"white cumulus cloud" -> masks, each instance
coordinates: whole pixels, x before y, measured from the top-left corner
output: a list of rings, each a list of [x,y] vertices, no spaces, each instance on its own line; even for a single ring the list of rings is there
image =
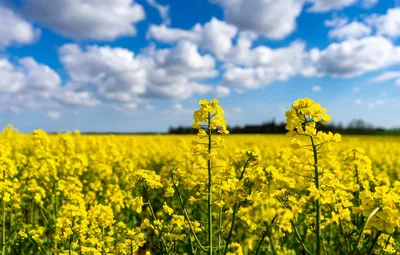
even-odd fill
[[[268,38],[279,40],[286,37],[296,30],[296,19],[300,16],[303,6],[303,1],[295,0],[278,0],[280,1],[272,0],[211,0],[211,2],[219,4],[224,10],[224,14],[225,20],[235,25],[242,30],[248,30],[256,32],[263,35]]]
[[[364,37],[368,36],[372,34],[372,30],[370,27],[363,23],[356,21],[354,21],[341,27],[338,27],[330,31],[328,35],[331,38],[339,40],[355,39]]]
[[[237,29],[236,27],[214,18],[211,19],[211,20],[203,25],[197,24],[190,30],[184,30],[176,28],[170,28],[164,25],[156,26],[158,25],[151,25],[148,32],[148,37],[153,38],[159,42],[174,43],[181,41],[188,41],[215,54],[218,58],[222,58],[227,52],[229,52],[232,46],[232,39],[237,35]]]
[[[169,15],[169,9],[170,9],[168,5],[165,5],[165,6],[158,3],[154,0],[147,0],[147,3],[158,11],[163,21],[163,24],[168,25],[170,25],[171,21]]]
[[[346,7],[356,4],[358,0],[310,0],[308,1],[312,3],[312,6],[308,8],[308,11],[313,12],[327,12],[335,10],[340,10]]]
[[[215,90],[215,95],[218,97],[224,97],[228,96],[231,92],[231,91],[228,87],[222,86],[217,86]]]
[[[400,71],[387,71],[375,77],[370,81],[374,82],[382,82],[390,80],[400,79]]]
[[[400,8],[391,8],[393,9],[388,9],[386,14],[382,15],[373,15],[367,18],[367,20],[371,25],[375,27],[377,34],[393,38],[396,38],[400,36]]]
[[[358,40],[354,39],[350,39],[339,43],[332,43],[325,50],[314,49],[310,51],[310,57],[314,70],[313,74],[328,74],[337,77],[352,77],[364,74],[370,71],[374,71],[400,62],[400,47],[394,46],[392,42],[383,37],[373,37],[366,37]]]
[[[325,20],[324,24],[326,27],[330,27],[339,28],[345,26],[349,21],[347,17],[334,17],[334,18],[327,20]]]
[[[379,1],[380,0],[362,0],[362,7],[367,8],[371,8],[375,6]]]
[[[180,42],[172,49],[157,49],[153,47],[148,48],[138,55],[126,49],[92,45],[83,49],[75,44],[66,44],[59,49],[61,60],[65,67],[72,83],[77,90],[92,90],[104,100],[117,104],[137,103],[150,98],[188,99],[194,94],[205,94],[212,90],[211,86],[201,84],[202,80],[215,77],[218,73],[215,67],[217,61],[210,55],[201,55],[196,45],[189,42]]]
[[[128,50],[120,48],[112,48],[108,46],[101,47],[95,46],[89,46],[83,51],[77,44],[66,44],[61,47],[59,51],[61,61],[65,67],[72,83],[76,86],[82,89],[88,89],[84,86],[90,86],[96,90],[103,97],[108,100],[114,101],[125,102],[132,101],[136,95],[145,93],[146,89],[146,71],[135,57],[133,53]]]
[[[73,106],[92,106],[96,105],[100,102],[87,91],[76,91],[69,86],[62,86],[62,82],[60,76],[52,69],[48,66],[37,62],[31,57],[26,57],[18,60],[17,63],[11,63],[7,58],[0,58],[0,75],[3,79],[0,79],[0,105],[2,108],[14,111],[21,111],[25,109],[49,109],[60,108],[66,105]]]
[[[224,84],[227,86],[233,86],[237,88],[254,89],[264,86],[276,81],[285,81],[299,73],[303,67],[303,59],[306,53],[304,43],[296,41],[287,47],[273,49],[263,45],[252,48],[252,43],[247,36],[243,36],[243,38],[239,38],[237,45],[225,59],[227,64],[226,69],[223,75]]]
[[[145,18],[144,8],[133,0],[98,0],[94,1],[78,0],[21,0],[22,4],[19,10],[27,16],[38,22],[42,25],[66,37],[77,39],[108,40],[113,40],[121,36],[131,36],[136,35],[136,31],[135,24]]]
[[[37,40],[41,33],[39,29],[35,29],[31,24],[23,19],[17,15],[11,10],[7,8],[0,6],[0,49],[9,46],[13,44],[30,44]]]

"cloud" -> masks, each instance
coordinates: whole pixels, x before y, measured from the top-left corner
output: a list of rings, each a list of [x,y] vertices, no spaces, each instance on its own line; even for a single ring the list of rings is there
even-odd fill
[[[224,14],[225,20],[235,25],[242,30],[249,30],[263,35],[268,38],[278,40],[283,39],[295,31],[296,27],[296,19],[300,16],[303,6],[303,1],[293,0],[264,0],[262,1],[258,0],[211,0],[211,2],[219,4],[224,10]]]
[[[130,112],[136,109],[137,108],[137,104],[135,103],[122,103],[118,104],[114,104],[113,107],[115,110],[125,113]]]
[[[312,3],[312,6],[307,9],[310,12],[327,12],[335,10],[340,10],[346,7],[356,4],[358,0],[310,0],[308,1]]]
[[[201,84],[200,81],[215,77],[219,73],[215,70],[216,60],[210,55],[200,55],[197,46],[189,42],[180,42],[173,49],[157,49],[153,47],[148,48],[138,55],[126,49],[105,46],[101,47],[96,45],[88,46],[84,49],[75,44],[67,44],[61,47],[59,51],[61,61],[65,67],[71,83],[77,90],[92,91],[104,100],[116,104],[138,103],[146,99],[158,98],[177,99],[181,100],[189,98],[194,94],[205,94],[212,90],[211,86]]]
[[[172,108],[174,109],[172,110],[179,111],[183,111],[184,109],[184,108],[181,104],[177,103],[175,104],[174,104]]]
[[[112,48],[108,46],[101,47],[97,46],[89,46],[83,51],[77,44],[65,44],[59,50],[60,58],[73,85],[80,89],[88,90],[89,87],[93,89],[101,96],[107,100],[121,102],[127,102],[131,101],[138,95],[146,92],[146,71],[139,61],[135,58],[134,53],[122,48]]]
[[[318,85],[316,85],[312,87],[312,91],[314,92],[318,92],[322,90],[322,87]]]
[[[14,44],[30,44],[34,42],[39,38],[41,33],[39,29],[35,29],[31,24],[21,18],[17,15],[11,10],[4,7],[0,6],[0,49]]]
[[[374,71],[400,62],[400,48],[393,45],[392,42],[383,37],[367,37],[357,40],[351,39],[338,43],[332,43],[325,50],[313,49],[309,52],[310,61],[312,64],[313,72],[309,72],[315,75],[324,75],[328,74],[337,77],[352,77],[361,75],[370,71]]]
[[[320,77],[328,75],[335,77],[353,77],[361,75],[371,71],[375,71],[395,64],[400,63],[400,47],[394,46],[392,42],[383,37],[375,36],[371,36],[359,39],[350,39],[337,43],[333,43],[324,49],[319,49],[315,48],[307,51],[303,42],[297,41],[286,47],[272,49],[263,45],[252,48],[254,34],[241,32],[237,41],[237,43],[223,59],[224,63],[223,84],[228,87],[233,87],[241,89],[255,89],[277,81],[285,81],[297,75],[302,75],[306,77]]]
[[[306,54],[305,50],[305,46],[303,42],[296,41],[287,47],[272,49],[265,46],[258,46],[254,48],[250,48],[252,44],[248,37],[242,34],[242,38],[239,38],[237,46],[225,57],[226,65],[226,69],[223,75],[223,81],[226,86],[233,86],[240,89],[255,89],[269,84],[276,81],[285,81],[299,73],[303,67],[303,58]]]
[[[397,79],[395,83],[396,86],[399,87],[400,87],[400,79]]]
[[[161,5],[154,0],[146,0],[148,4],[156,9],[159,13],[163,21],[163,24],[168,25],[166,26],[170,25],[171,21],[169,15],[169,7],[170,6],[166,5],[167,6]]]
[[[189,42],[180,42],[176,47],[171,49],[155,50],[150,53],[145,57],[151,57],[154,61],[157,69],[164,71],[169,75],[174,76],[178,76],[183,75],[187,76],[191,78],[211,78],[216,76],[217,74],[216,70],[214,70],[216,63],[215,59],[210,55],[200,55],[197,45],[193,44]]]
[[[231,92],[231,90],[227,87],[221,86],[217,86],[215,90],[215,95],[218,97],[224,97],[228,96]]]
[[[7,59],[3,58],[1,59],[0,60],[0,77],[2,77],[0,80],[0,92],[3,93],[11,93],[20,91],[24,85],[25,80],[24,79],[25,77],[23,73],[18,71]]]
[[[136,29],[134,24],[145,19],[145,13],[143,7],[132,0],[115,0],[111,1],[107,0],[88,1],[82,0],[54,0],[50,1],[44,0],[22,0],[22,5],[17,9],[22,13],[43,25],[66,37],[74,39],[107,40],[111,41],[122,36],[131,36],[136,35]]]
[[[380,0],[363,0],[361,4],[362,4],[362,7],[367,8],[371,8],[375,6],[379,1]]]
[[[367,105],[369,109],[374,109],[378,106],[386,104],[386,100],[380,99],[374,101],[373,102],[369,102]]]
[[[344,26],[349,23],[347,22],[349,21],[347,17],[334,17],[334,18],[329,20],[325,20],[324,24],[326,27],[330,27],[339,28]]]
[[[61,118],[61,113],[56,111],[51,111],[47,113],[47,117],[52,119],[57,120]]]
[[[373,15],[367,18],[367,22],[368,22],[374,27],[375,27],[377,34],[380,35],[387,36],[392,38],[396,38],[400,36],[400,8],[391,8],[393,9],[388,9],[386,14],[382,15]]]
[[[25,93],[34,92],[38,94],[45,95],[45,93],[55,89],[61,85],[61,79],[56,72],[46,65],[40,64],[30,57],[19,59],[16,66],[4,58],[0,58],[0,74],[2,78],[0,81],[0,92],[5,93]]]
[[[90,92],[86,91],[76,91],[64,90],[60,90],[59,92],[54,94],[54,100],[55,100],[65,105],[70,106],[74,106],[78,105],[81,106],[92,107],[97,105],[100,104],[100,100],[94,97]]]
[[[354,87],[353,90],[354,93],[358,93],[360,90],[360,88],[358,87]]]
[[[20,65],[24,68],[25,72],[26,85],[26,89],[39,90],[53,90],[61,85],[61,79],[59,75],[52,69],[46,65],[37,63],[33,58],[29,57],[25,57],[19,61]]]
[[[354,21],[341,27],[338,27],[332,30],[328,33],[329,38],[340,40],[355,39],[365,37],[371,35],[372,31],[372,29],[365,24],[362,23],[357,21]]]
[[[0,107],[13,111],[21,111],[25,109],[48,109],[61,108],[66,105],[73,106],[93,106],[99,103],[89,92],[78,92],[74,90],[69,86],[62,86],[62,82],[60,76],[52,69],[46,65],[38,63],[32,57],[26,57],[18,60],[15,64],[4,58],[0,58],[0,75],[3,79],[0,79]]]
[[[205,94],[212,90],[211,86],[204,85],[198,82],[212,78],[218,75],[218,72],[215,68],[216,63],[214,58],[210,55],[200,55],[197,45],[187,42],[180,42],[175,48],[158,50],[156,49],[151,49],[139,56],[140,60],[146,68],[147,78],[147,90],[144,97],[149,98],[167,98],[180,100],[189,98],[194,94]]]
[[[222,58],[227,52],[229,52],[232,46],[232,39],[237,35],[237,29],[236,27],[214,18],[211,19],[211,20],[203,25],[197,24],[190,30],[185,30],[174,28],[170,28],[164,25],[156,26],[158,25],[151,25],[148,32],[148,37],[152,38],[160,42],[169,43],[175,43],[181,41],[188,41],[215,54],[218,58]]]
[[[354,100],[354,103],[358,105],[362,104],[362,100],[358,98]]]
[[[390,80],[400,79],[400,71],[387,71],[381,74],[382,75],[377,76],[370,80],[373,82],[382,82]]]

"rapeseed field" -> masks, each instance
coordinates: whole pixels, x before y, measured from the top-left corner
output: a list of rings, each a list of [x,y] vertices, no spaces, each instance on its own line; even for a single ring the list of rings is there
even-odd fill
[[[332,120],[327,110],[309,98],[297,100],[286,114],[288,135],[231,135],[227,129],[223,110],[216,99],[211,101],[201,100],[197,111],[193,114],[193,127],[198,130],[198,135],[83,135],[78,132],[50,135],[41,130],[36,130],[30,134],[20,134],[9,125],[0,136],[0,214],[1,254],[100,254],[318,254],[400,254],[400,137],[358,136],[346,136],[318,131],[318,127]]]

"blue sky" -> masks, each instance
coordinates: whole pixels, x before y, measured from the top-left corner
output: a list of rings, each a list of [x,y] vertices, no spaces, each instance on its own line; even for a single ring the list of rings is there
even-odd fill
[[[390,0],[259,0],[95,0],[0,0],[0,122],[0,126],[11,124],[24,133],[40,128],[49,131],[70,131],[78,129],[82,131],[163,132],[171,126],[191,125],[193,112],[199,99],[218,97],[226,113],[226,119],[230,125],[257,124],[272,119],[284,121],[284,113],[297,98],[309,97],[321,103],[333,117],[334,122],[346,124],[355,119],[363,119],[377,126],[400,127],[400,85],[400,1]]]

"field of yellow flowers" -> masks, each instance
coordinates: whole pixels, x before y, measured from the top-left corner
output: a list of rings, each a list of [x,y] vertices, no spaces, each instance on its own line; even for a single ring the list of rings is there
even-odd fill
[[[400,137],[345,137],[335,134],[318,131],[318,126],[325,124],[331,119],[324,108],[306,97],[295,102],[286,114],[288,132],[286,137],[278,135],[229,135],[223,111],[217,100],[209,101],[201,100],[199,110],[194,113],[193,127],[199,130],[198,136],[151,135],[145,136],[82,135],[78,132],[54,135],[37,130],[30,134],[20,134],[10,126],[0,134],[0,250],[1,254],[100,254],[275,254],[400,254]]]

